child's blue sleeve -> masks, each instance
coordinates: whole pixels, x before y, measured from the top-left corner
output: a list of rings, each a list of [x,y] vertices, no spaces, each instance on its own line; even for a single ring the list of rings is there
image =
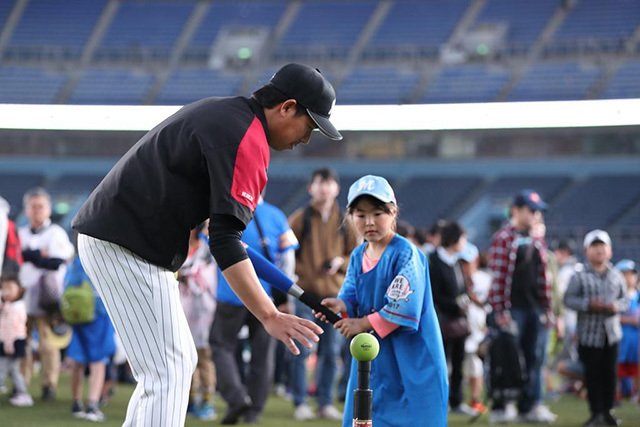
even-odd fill
[[[397,262],[397,267],[395,276],[387,288],[385,295],[387,303],[379,312],[384,319],[408,328],[414,331],[418,330],[425,295],[426,281],[426,274],[425,265],[416,248],[408,248],[403,248]]]
[[[354,254],[352,253],[347,271],[345,276],[345,280],[338,295],[338,298],[344,301],[348,311],[348,315],[351,319],[357,317],[358,308],[358,304],[356,292],[356,280],[355,275],[356,269],[354,261],[355,259]]]

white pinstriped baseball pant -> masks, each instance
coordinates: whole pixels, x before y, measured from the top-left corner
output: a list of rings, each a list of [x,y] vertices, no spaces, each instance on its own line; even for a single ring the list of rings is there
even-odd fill
[[[82,234],[78,236],[79,255],[83,266],[102,298],[113,324],[121,339],[137,385],[129,402],[124,427],[175,427],[184,425],[192,376],[197,362],[197,352],[180,302],[178,284],[172,272],[150,263],[121,246]]]

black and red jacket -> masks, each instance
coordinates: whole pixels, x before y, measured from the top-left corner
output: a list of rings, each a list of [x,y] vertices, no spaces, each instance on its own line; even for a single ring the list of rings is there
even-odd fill
[[[229,98],[207,98],[186,106],[158,125],[139,140],[117,163],[93,192],[72,222],[72,227],[78,232],[120,245],[154,264],[176,272],[186,259],[190,230],[213,215],[230,215],[240,220],[245,226],[250,222],[260,195],[266,184],[270,154],[267,139],[268,128],[263,109],[255,100],[242,97]]]

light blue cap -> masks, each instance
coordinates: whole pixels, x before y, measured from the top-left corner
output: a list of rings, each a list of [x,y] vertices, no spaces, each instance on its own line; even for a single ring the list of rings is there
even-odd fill
[[[369,195],[385,203],[391,202],[397,205],[394,191],[386,179],[382,177],[371,175],[366,175],[354,182],[349,189],[347,201],[347,207],[351,206],[354,200],[363,195]]]
[[[469,263],[473,262],[477,259],[479,255],[479,251],[476,245],[472,244],[474,243],[467,242],[466,246],[462,250],[458,255],[460,259]]]
[[[632,260],[628,259],[624,259],[615,264],[615,268],[621,272],[632,271],[637,271],[636,267],[636,263]]]

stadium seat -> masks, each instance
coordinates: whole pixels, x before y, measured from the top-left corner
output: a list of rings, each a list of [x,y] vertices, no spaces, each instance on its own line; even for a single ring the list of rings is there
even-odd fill
[[[60,92],[66,80],[66,76],[61,72],[40,67],[25,67],[10,66],[6,67],[0,67],[0,103],[40,103],[44,104],[53,103]]]
[[[275,28],[287,5],[287,1],[267,1],[219,1],[211,2],[209,9],[193,36],[187,49],[186,56],[191,57],[205,57],[209,54],[216,37],[221,28],[248,27],[266,27],[271,31]]]
[[[471,2],[467,0],[399,0],[394,2],[386,17],[377,29],[363,53],[364,58],[396,58],[404,55],[417,56],[432,56],[438,53],[441,45],[446,41],[451,34]]]
[[[232,74],[206,69],[188,69],[182,68],[174,71],[170,76],[161,92],[156,100],[156,104],[183,105],[197,100],[203,98],[213,96],[231,96],[236,94],[242,81],[242,76],[238,74]]]
[[[550,42],[549,50],[559,52],[569,52],[588,49],[596,50],[617,51],[622,49],[624,40],[630,37],[640,23],[640,2],[632,0],[581,0],[569,14]]]
[[[147,72],[143,71],[135,71],[123,68],[114,69],[106,68],[94,68],[86,71],[78,83],[68,102],[71,104],[111,104],[134,105],[142,103],[153,81],[153,76]]]
[[[335,58],[344,58],[366,24],[376,5],[376,2],[360,0],[354,0],[349,2],[334,0],[308,0],[303,2],[295,20],[284,34],[274,56],[279,59],[288,58],[308,58],[328,56]]]
[[[97,57],[114,59],[139,55],[151,59],[168,58],[172,48],[195,6],[195,2],[177,2],[151,1],[147,2],[121,2],[115,17],[106,33],[96,54]]]
[[[627,98],[640,98],[640,69],[640,60],[631,60],[624,63],[617,71],[611,79],[603,92],[601,93],[600,98],[610,98],[614,99]]]
[[[42,175],[29,173],[25,174],[20,173],[2,172],[0,175],[0,196],[4,198],[10,204],[11,208],[10,216],[15,217],[18,213],[22,211],[23,203],[23,196],[28,189],[40,186],[43,184],[44,179]]]
[[[425,92],[419,101],[423,103],[445,103],[468,102],[489,102],[494,101],[509,78],[509,71],[500,67],[480,65],[464,65],[445,68],[430,82]]]
[[[343,82],[339,89],[339,100],[341,104],[395,104],[408,103],[420,77],[417,71],[409,69],[401,69],[393,67],[359,67],[352,72]]]
[[[508,28],[507,45],[507,49],[514,51],[527,50],[538,38],[554,12],[560,4],[560,0],[538,0],[534,1],[526,0],[489,0],[476,20],[476,24],[506,24]]]
[[[508,101],[531,101],[554,100],[575,100],[584,99],[602,74],[601,68],[593,65],[583,65],[571,62],[557,62],[553,63],[542,63],[533,65],[526,73],[515,89],[508,96]]]
[[[553,204],[546,216],[549,233],[553,235],[570,235],[579,236],[594,228],[606,228],[619,218],[625,211],[633,206],[640,198],[640,175],[619,176],[592,176],[569,190],[557,202]]]
[[[5,55],[10,58],[20,58],[24,59],[50,56],[68,58],[76,58],[81,55],[85,44],[88,40],[106,4],[106,0],[67,0],[63,1],[49,0],[30,0],[27,5],[11,39]],[[0,24],[3,20],[2,7],[0,6]],[[4,7],[14,2],[4,0]]]
[[[460,202],[479,184],[480,180],[475,177],[446,177],[441,178],[425,177],[420,177],[412,179],[394,189],[400,209],[400,218],[406,220],[416,227],[427,227],[433,224],[438,219],[448,217],[455,205]]]

